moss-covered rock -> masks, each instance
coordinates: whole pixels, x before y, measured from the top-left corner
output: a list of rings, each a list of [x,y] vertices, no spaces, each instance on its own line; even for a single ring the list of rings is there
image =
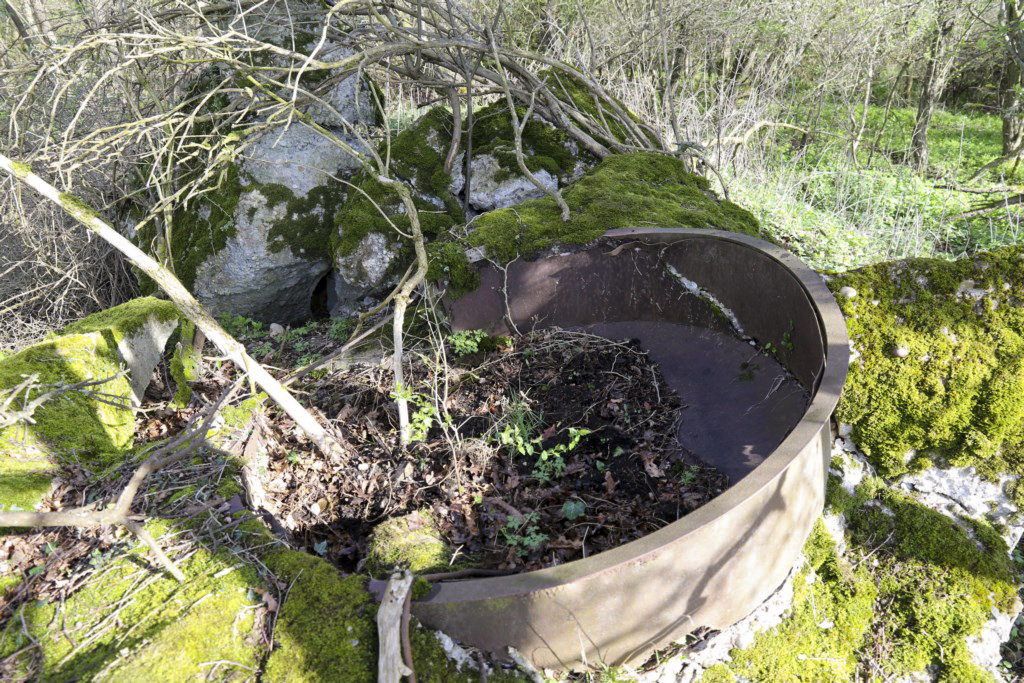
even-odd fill
[[[312,291],[331,265],[328,243],[334,216],[345,195],[345,181],[359,166],[360,141],[352,135],[351,126],[378,125],[381,119],[371,96],[375,88],[361,76],[341,76],[305,63],[305,51],[317,49],[319,59],[342,59],[352,51],[330,41],[320,44],[320,29],[314,21],[299,20],[276,7],[256,9],[250,18],[261,40],[289,51],[262,49],[248,54],[255,66],[302,67],[301,87],[313,94],[300,93],[297,115],[271,125],[259,125],[262,107],[241,108],[238,101],[267,92],[270,98],[292,98],[292,87],[263,82],[223,65],[208,68],[184,90],[201,112],[190,131],[211,154],[202,160],[189,158],[175,169],[177,186],[194,186],[186,200],[176,203],[166,233],[158,240],[152,224],[138,238],[139,243],[171,265],[180,280],[212,311],[242,314],[265,321],[292,322],[309,318]],[[223,88],[211,97],[214,87]]]
[[[132,442],[134,431],[134,402],[147,384],[165,341],[177,323],[178,310],[169,302],[146,298],[134,300],[71,324],[59,334],[0,361],[0,393],[13,391],[34,375],[34,383],[18,391],[13,406],[23,406],[42,393],[86,381],[104,380],[101,384],[58,394],[35,409],[31,422],[23,420],[0,431],[0,505],[10,508],[31,509],[47,491],[58,461],[71,460],[91,470],[104,469],[119,462]],[[124,374],[123,365],[131,366],[135,377]]]
[[[340,681],[348,683],[375,683],[377,668],[376,602],[367,590],[365,578],[357,575],[343,576],[322,559],[298,552],[281,550],[269,554],[263,561],[283,581],[295,581],[282,608],[275,628],[275,648],[268,658],[263,679],[270,682],[305,683]],[[469,669],[460,671],[445,655],[437,639],[413,621],[410,637],[417,680],[433,683],[477,683],[480,673]],[[528,680],[513,673],[494,671],[488,680],[503,683]]]
[[[737,680],[737,676],[756,682],[783,681],[852,681],[857,668],[857,653],[872,622],[877,590],[866,568],[851,572],[838,555],[834,543],[819,520],[805,546],[806,564],[795,579],[792,611],[777,628],[758,635],[750,649],[733,651],[731,662],[714,666],[700,679],[705,683],[716,683]]]
[[[15,662],[23,672],[34,672],[36,680],[59,681],[93,680],[101,674],[104,680],[129,682],[142,680],[183,681],[209,676],[214,680],[226,680],[257,667],[260,657],[255,611],[262,601],[249,588],[261,585],[254,568],[241,565],[227,551],[213,552],[200,548],[179,566],[189,579],[181,585],[171,577],[158,575],[145,559],[146,546],[138,546],[127,554],[113,560],[91,577],[84,587],[60,603],[34,602],[19,610],[19,618],[9,620],[0,634],[0,659],[21,651]],[[166,528],[164,524],[150,523],[149,530],[158,538]],[[56,629],[50,627],[58,615],[64,627]],[[32,640],[39,645],[35,648],[24,648]]]
[[[919,259],[880,264],[835,276],[829,286],[836,292],[848,287],[837,297],[845,316],[855,354],[837,418],[853,426],[853,438],[885,478],[930,466],[935,459],[959,466],[973,465],[988,477],[1003,473],[1024,474],[1024,367],[1024,247],[1000,249],[955,262]]]
[[[627,227],[681,227],[718,229],[759,236],[759,226],[753,215],[731,202],[717,199],[704,178],[688,172],[683,161],[654,152],[609,156],[596,167],[563,191],[563,196],[570,209],[570,221],[562,221],[559,209],[553,199],[547,197],[526,202],[519,206],[492,212],[479,217],[469,238],[472,244],[482,246],[490,257],[499,262],[508,262],[517,257],[529,257],[557,243],[584,244],[595,239],[609,229]]]
[[[442,535],[432,515],[426,511],[417,511],[408,515],[387,520],[374,528],[373,536],[367,555],[366,569],[372,574],[384,578],[396,567],[407,569],[417,574],[443,571],[449,568],[452,557],[452,549]]]
[[[995,681],[991,674],[974,664],[968,650],[968,638],[977,634],[994,610],[1013,610],[1016,596],[1016,579],[1005,542],[987,522],[965,518],[952,519],[923,505],[908,495],[888,489],[880,479],[869,477],[849,494],[834,476],[829,481],[828,506],[848,523],[846,555],[840,555],[832,538],[819,522],[804,548],[808,563],[795,582],[792,611],[776,629],[759,634],[750,648],[731,652],[731,661],[713,666],[701,680],[705,683],[733,681],[738,677],[752,681],[849,681],[866,674],[897,678],[929,670],[936,681]]]
[[[181,585],[148,562],[146,546],[137,545],[125,554],[93,559],[103,566],[63,602],[28,602],[0,628],[0,659],[11,657],[4,670],[38,680],[57,681],[97,680],[138,681],[242,680],[259,670],[264,681],[374,683],[377,671],[376,603],[363,575],[345,575],[322,559],[284,546],[274,540],[260,522],[250,518],[231,525],[231,547],[222,542],[216,551],[205,544],[206,534],[178,562],[187,579]],[[417,679],[434,683],[476,683],[480,674],[468,668],[462,671],[447,657],[437,638],[413,621],[411,636]],[[159,540],[173,537],[168,523],[152,521],[146,527]],[[229,472],[218,494],[229,497],[241,491]],[[527,679],[499,670],[488,679],[500,683],[523,682]],[[265,642],[273,618],[273,644]],[[187,528],[207,521],[183,520]],[[56,618],[63,627],[51,628]]]

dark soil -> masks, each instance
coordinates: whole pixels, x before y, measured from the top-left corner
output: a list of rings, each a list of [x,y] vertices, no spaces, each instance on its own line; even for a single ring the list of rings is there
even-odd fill
[[[480,349],[459,359],[449,341],[442,357],[422,357],[406,370],[416,440],[406,449],[400,448],[395,403],[391,398],[393,375],[387,367],[364,368],[325,376],[302,385],[304,402],[317,408],[349,446],[328,462],[289,428],[285,417],[271,415],[277,429],[266,430],[268,507],[301,544],[349,570],[361,566],[374,526],[389,518],[429,509],[448,543],[457,550],[456,565],[522,571],[558,565],[632,541],[670,523],[710,500],[728,486],[725,477],[680,448],[674,434],[683,402],[668,389],[657,367],[634,342],[617,342],[576,332],[548,331],[511,338],[478,340]]]

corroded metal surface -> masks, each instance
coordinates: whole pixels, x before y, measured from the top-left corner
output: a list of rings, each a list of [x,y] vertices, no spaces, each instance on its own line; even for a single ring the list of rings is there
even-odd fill
[[[467,643],[501,653],[510,644],[540,667],[571,668],[585,662],[615,664],[632,661],[700,626],[722,629],[745,616],[782,584],[823,505],[830,442],[829,421],[846,376],[848,349],[844,320],[821,278],[789,253],[758,239],[718,231],[633,229],[610,232],[596,248],[511,265],[506,273],[485,268],[480,289],[454,303],[452,314],[456,329],[484,328],[497,331],[555,325],[573,327],[628,321],[670,322],[722,330],[731,328],[681,277],[707,291],[736,316],[746,335],[780,350],[779,359],[812,394],[810,404],[774,450],[759,465],[715,500],[665,528],[624,546],[557,567],[517,575],[444,583],[412,608],[421,621]]]

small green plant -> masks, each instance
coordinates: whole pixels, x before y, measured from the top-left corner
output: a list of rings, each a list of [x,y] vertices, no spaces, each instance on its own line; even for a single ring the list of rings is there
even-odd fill
[[[416,408],[410,416],[410,443],[426,440],[429,432],[433,426],[437,415],[436,407],[430,397],[414,392],[408,387],[399,387],[389,395],[394,400],[405,399]]]
[[[265,357],[274,351],[274,347],[272,343],[268,341],[253,345],[250,351],[250,354],[257,359]]]
[[[534,436],[519,423],[508,423],[499,434],[499,440],[502,445],[510,446],[514,452],[526,457],[536,457],[536,463],[532,474],[543,484],[565,475],[566,467],[563,456],[577,447],[581,439],[591,433],[590,429],[573,427],[568,430],[570,439],[567,444],[558,444],[551,448],[541,448],[543,437]]]
[[[510,517],[501,531],[502,536],[509,547],[514,548],[518,556],[525,557],[531,552],[537,550],[549,537],[545,534],[541,533],[537,524],[537,512],[531,512],[519,518]]]
[[[356,327],[357,322],[357,318],[353,316],[333,319],[328,330],[328,335],[333,339],[340,342],[346,342],[352,334]]]
[[[561,509],[561,513],[564,518],[569,521],[574,521],[584,515],[586,507],[583,501],[576,499],[570,499],[565,502]]]
[[[242,315],[225,313],[217,316],[217,320],[228,333],[237,339],[243,340],[261,336],[265,331],[262,323]]]
[[[700,469],[698,465],[683,465],[678,478],[680,484],[684,487],[691,485],[695,481]]]
[[[286,458],[290,464],[295,465],[299,464],[300,460],[300,456],[298,452],[290,451],[286,454]]]
[[[454,332],[448,336],[448,340],[457,356],[461,357],[477,352],[482,341],[487,338],[487,334],[482,330],[477,329],[475,330],[467,330]]]

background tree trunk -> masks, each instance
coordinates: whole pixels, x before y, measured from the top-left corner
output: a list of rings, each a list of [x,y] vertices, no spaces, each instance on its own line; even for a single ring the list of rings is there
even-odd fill
[[[1007,52],[1000,87],[1000,107],[1002,114],[1002,153],[1007,155],[1019,150],[1024,142],[1024,116],[1021,111],[1024,106],[1024,85],[1021,64],[1024,59],[1024,32],[1021,25],[1021,13],[1024,8],[1024,0],[1005,0],[1003,7],[1003,17]]]
[[[940,16],[930,46],[927,67],[921,86],[911,144],[911,154],[914,167],[921,172],[926,171],[928,164],[928,132],[935,107],[945,87],[952,65],[949,55],[950,40],[954,26],[953,18]]]

